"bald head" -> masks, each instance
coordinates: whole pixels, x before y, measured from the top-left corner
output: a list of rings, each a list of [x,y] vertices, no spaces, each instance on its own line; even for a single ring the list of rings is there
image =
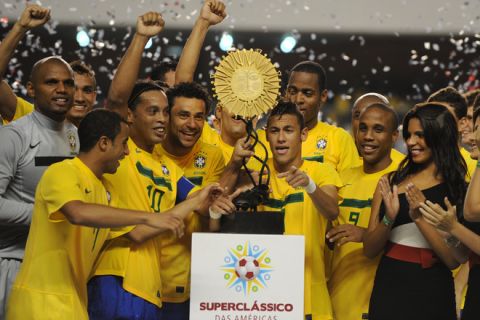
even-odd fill
[[[71,73],[73,78],[73,71],[69,64],[63,59],[61,57],[57,56],[51,56],[42,59],[36,62],[33,67],[30,76],[30,80],[34,86],[37,82],[39,77],[39,74],[43,73],[46,68],[47,70],[50,66],[55,65],[62,65]]]
[[[354,102],[352,112],[351,128],[351,132],[352,136],[355,136],[358,129],[359,121],[359,117],[362,111],[367,107],[373,104],[382,104],[389,105],[388,99],[384,96],[378,93],[370,92],[372,93],[367,93],[361,96]]]

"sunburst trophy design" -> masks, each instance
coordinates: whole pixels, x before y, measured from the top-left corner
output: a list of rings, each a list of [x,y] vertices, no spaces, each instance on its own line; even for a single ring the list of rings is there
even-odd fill
[[[251,49],[244,49],[229,52],[222,60],[216,68],[212,83],[214,87],[215,94],[221,105],[229,111],[246,119],[251,119],[256,116],[264,114],[276,105],[280,87],[280,80],[279,73],[270,60],[266,56],[262,55],[260,49],[255,50]]]

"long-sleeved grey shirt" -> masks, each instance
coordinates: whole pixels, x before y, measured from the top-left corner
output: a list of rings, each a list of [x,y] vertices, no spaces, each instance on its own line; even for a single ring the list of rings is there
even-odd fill
[[[67,122],[57,122],[34,110],[34,112],[0,128],[0,257],[7,258],[23,259],[24,250],[32,214],[36,186],[46,168],[51,164],[78,155],[79,143],[76,127]]]

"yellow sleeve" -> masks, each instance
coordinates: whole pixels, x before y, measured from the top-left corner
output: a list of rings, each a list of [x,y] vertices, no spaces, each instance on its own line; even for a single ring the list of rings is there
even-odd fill
[[[320,167],[313,172],[315,172],[313,177],[312,178],[317,185],[317,186],[321,187],[327,185],[333,185],[337,187],[338,188],[342,188],[343,184],[337,171],[333,169],[333,167],[327,164],[317,163]]]
[[[204,143],[207,143],[213,145],[217,145],[219,144],[220,136],[218,132],[217,132],[205,121],[202,132],[201,139]]]
[[[327,153],[325,156],[325,163],[331,163],[338,172],[350,168],[357,166],[361,161],[353,139],[344,129],[339,128],[335,134],[335,154]]]
[[[12,120],[13,121],[18,119],[32,112],[33,112],[34,109],[33,104],[32,104],[25,100],[19,97],[17,97],[17,101],[15,114]]]
[[[74,168],[69,166],[64,163],[59,163],[48,168],[41,179],[38,188],[41,197],[45,203],[49,218],[52,221],[63,221],[66,219],[59,210],[67,203],[75,200],[86,202],[84,190],[81,190],[81,185],[78,173]]]
[[[32,104],[25,100],[19,97],[17,97],[17,99],[15,113],[11,121],[9,121],[0,117],[1,121],[2,119],[2,124],[5,125],[12,121],[16,120],[30,113],[34,110],[33,104]]]

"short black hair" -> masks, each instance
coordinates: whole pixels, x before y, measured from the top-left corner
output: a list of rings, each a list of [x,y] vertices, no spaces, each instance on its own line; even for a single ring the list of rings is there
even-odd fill
[[[154,67],[153,68],[150,74],[150,79],[165,82],[165,74],[171,71],[175,72],[178,64],[178,62],[174,60],[170,61],[163,61]]]
[[[318,83],[319,90],[322,91],[326,88],[326,73],[324,68],[318,63],[311,61],[304,61],[295,65],[291,70],[291,72],[301,72],[312,73],[317,75]]]
[[[390,123],[392,127],[392,132],[398,130],[399,124],[398,114],[395,111],[391,106],[383,103],[374,103],[370,105],[369,105],[365,108],[361,112],[360,116],[366,112],[370,109],[378,109],[383,111],[389,114],[390,116]]]
[[[96,109],[89,112],[82,120],[78,128],[78,134],[80,142],[80,152],[87,152],[91,150],[103,135],[113,141],[121,130],[121,123],[128,123],[116,112],[104,109]]]
[[[142,93],[149,91],[161,91],[165,93],[165,87],[162,83],[150,80],[151,79],[145,79],[143,80],[139,80],[136,82],[128,100],[128,106],[131,110],[135,110],[137,106],[140,102],[141,101],[140,97]]]
[[[95,73],[90,65],[86,64],[84,61],[80,60],[76,60],[69,63],[70,66],[74,72],[75,73],[82,75],[86,75],[93,79],[94,83],[94,86],[96,86],[96,82]]]
[[[474,89],[476,90],[472,90],[465,93],[463,95],[467,101],[468,108],[474,105],[474,102],[476,98],[479,94],[480,93],[480,89]]]
[[[199,84],[195,82],[183,82],[178,84],[171,88],[167,91],[167,95],[169,107],[169,112],[173,108],[175,101],[176,97],[195,98],[201,100],[205,103],[205,115],[209,114],[211,102],[211,98],[208,92],[204,88],[204,87]]]
[[[466,117],[468,108],[467,101],[463,95],[458,92],[455,88],[451,87],[445,87],[431,94],[427,100],[427,102],[439,102],[444,103],[453,108],[455,115],[459,121],[461,118]]]
[[[284,115],[292,115],[296,117],[299,125],[300,125],[300,130],[303,130],[305,127],[305,123],[303,115],[298,109],[298,108],[294,103],[286,101],[280,101],[271,111],[267,120],[267,128],[270,124],[270,119],[271,121],[272,117],[277,116],[280,118]]]

